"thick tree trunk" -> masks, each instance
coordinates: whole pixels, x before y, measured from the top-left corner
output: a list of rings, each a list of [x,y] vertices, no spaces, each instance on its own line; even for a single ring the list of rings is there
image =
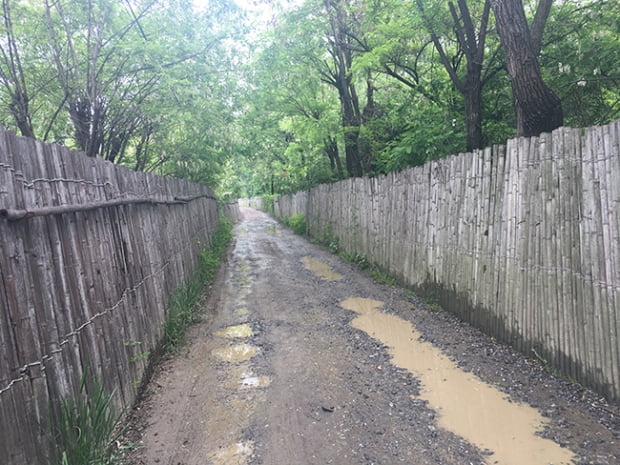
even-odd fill
[[[481,148],[483,144],[482,125],[481,96],[482,86],[479,69],[478,73],[468,73],[468,78],[466,86],[463,93],[464,97],[464,108],[466,128],[467,144],[467,151],[472,151]]]
[[[530,33],[521,0],[492,0],[492,6],[496,19],[497,28],[505,54],[507,66],[511,81],[517,116],[517,135],[522,136],[537,136],[543,132],[549,132],[563,124],[563,114],[560,100],[551,89],[546,86],[542,79]]]
[[[336,82],[341,105],[345,150],[345,162],[346,168],[350,176],[359,177],[363,175],[363,171],[359,151],[359,135],[361,122],[357,105],[357,96],[351,83],[344,69],[341,69]]]
[[[21,101],[14,104],[9,105],[10,109],[13,114],[16,123],[19,129],[22,136],[34,139],[36,138],[35,135],[31,120],[27,101]]]

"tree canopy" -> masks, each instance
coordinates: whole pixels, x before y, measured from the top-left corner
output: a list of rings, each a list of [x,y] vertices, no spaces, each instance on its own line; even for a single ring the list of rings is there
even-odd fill
[[[220,194],[232,197],[289,192],[351,176],[372,175],[417,165],[436,158],[497,143],[515,135],[535,135],[563,124],[581,127],[605,123],[620,117],[620,26],[617,15],[620,0],[421,0],[405,2],[393,0],[256,0],[249,10],[230,0],[1,0],[3,20],[0,26],[0,124],[25,136],[67,145],[130,167],[210,183]]]

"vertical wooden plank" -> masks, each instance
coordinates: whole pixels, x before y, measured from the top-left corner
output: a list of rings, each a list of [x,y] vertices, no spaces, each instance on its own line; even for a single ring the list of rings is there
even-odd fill
[[[612,366],[615,370],[611,373],[612,387],[612,398],[619,399],[620,395],[620,120],[609,125],[609,137],[606,143],[605,151],[608,176],[607,185],[609,192],[610,206],[608,212],[609,233],[611,246],[609,253],[610,280],[608,284],[609,298],[611,345],[613,353]]]
[[[570,190],[570,194],[565,205],[564,222],[565,237],[567,241],[565,249],[567,253],[563,255],[564,263],[565,287],[571,290],[564,293],[564,308],[570,311],[570,335],[568,341],[568,352],[570,359],[570,374],[574,380],[579,377],[579,368],[580,352],[582,345],[582,309],[579,299],[579,283],[577,277],[577,272],[580,261],[580,244],[579,239],[581,203],[581,191],[580,187],[581,177],[581,136],[579,131],[565,129],[563,135],[564,149],[561,154],[565,159],[570,160],[564,176],[566,187]]]
[[[557,283],[557,306],[556,311],[557,317],[557,348],[554,365],[567,374],[570,370],[566,363],[568,350],[567,341],[570,335],[570,322],[569,317],[570,311],[566,306],[564,296],[570,290],[566,287],[565,272],[565,262],[564,258],[569,252],[565,249],[570,243],[565,230],[565,217],[566,203],[571,201],[570,192],[567,188],[564,177],[567,156],[563,153],[565,149],[562,138],[563,129],[553,132],[551,139],[552,150],[548,153],[553,163],[556,194],[555,223],[554,231],[555,237],[555,243],[552,250],[554,260],[555,272]]]
[[[22,364],[18,334],[13,329],[13,323],[18,320],[17,308],[22,304],[24,295],[21,291],[23,282],[15,273],[16,267],[14,262],[22,259],[21,239],[14,229],[4,220],[0,218],[0,233],[4,240],[0,242],[0,271],[4,285],[0,300],[0,339],[3,349],[0,370],[0,403],[2,407],[0,421],[4,434],[0,435],[0,452],[13,463],[27,463],[28,459],[24,445],[25,435],[24,416],[19,408],[24,405],[24,390],[20,385],[25,377],[18,371]],[[2,208],[18,208],[23,187],[21,173],[17,172],[13,162],[12,145],[12,134],[0,130],[0,199]]]
[[[612,311],[610,307],[610,294],[612,278],[612,264],[610,260],[613,254],[613,247],[611,242],[609,217],[612,207],[609,197],[609,187],[612,182],[609,178],[608,169],[610,165],[608,161],[609,155],[606,149],[609,144],[610,134],[608,125],[596,129],[595,167],[599,190],[598,210],[599,214],[597,220],[599,253],[597,258],[599,271],[596,281],[600,297],[600,332],[598,336],[601,342],[600,350],[601,354],[601,378],[600,383],[606,395],[610,395],[612,390],[612,380],[618,369],[614,355],[614,347],[618,343],[613,328]]]

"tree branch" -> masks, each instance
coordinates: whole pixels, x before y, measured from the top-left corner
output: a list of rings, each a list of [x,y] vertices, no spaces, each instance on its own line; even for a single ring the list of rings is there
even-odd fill
[[[544,30],[547,20],[549,16],[553,0],[540,0],[530,29],[531,42],[534,54],[537,58],[540,55]]]

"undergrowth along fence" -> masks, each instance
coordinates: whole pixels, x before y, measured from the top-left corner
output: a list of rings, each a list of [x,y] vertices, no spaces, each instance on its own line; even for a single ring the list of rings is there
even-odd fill
[[[541,359],[554,368],[611,399],[620,400],[620,121],[605,126],[582,129],[562,128],[539,137],[510,139],[505,145],[462,154],[377,178],[357,178],[315,187],[309,191],[280,197],[274,201],[275,215],[281,219],[304,213],[310,235],[350,253],[359,253],[410,287],[435,296],[444,308],[525,353]],[[250,205],[261,207],[260,200],[252,199]]]
[[[165,178],[134,171],[55,145],[49,145],[0,130],[0,456],[5,465],[46,464],[52,452],[51,426],[57,414],[59,398],[79,395],[81,376],[86,368],[102,382],[107,392],[116,392],[112,399],[119,409],[131,405],[147,368],[149,356],[161,341],[168,296],[188,279],[197,266],[199,252],[209,245],[211,235],[218,223],[218,205],[209,187],[179,179]],[[222,209],[234,220],[238,214],[237,204],[225,204]]]

